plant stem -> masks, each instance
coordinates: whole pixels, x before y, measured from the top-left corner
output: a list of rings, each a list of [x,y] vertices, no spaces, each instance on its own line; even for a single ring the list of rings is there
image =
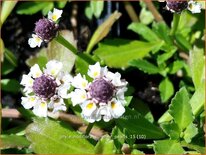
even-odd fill
[[[139,22],[139,19],[133,7],[130,2],[126,1],[123,1],[125,9],[127,12],[129,16],[133,23],[134,22]]]
[[[173,23],[171,31],[170,35],[171,33],[171,36],[174,36],[177,30],[180,18],[180,14],[174,13],[173,16]]]
[[[82,53],[78,52],[78,50],[70,43],[62,36],[59,34],[55,39],[56,41],[68,49],[75,55],[80,59],[81,59],[88,63],[89,64],[94,64],[95,62],[89,54]]]
[[[90,132],[94,124],[95,123],[89,123],[89,125],[88,125],[86,130],[85,135],[89,135]]]

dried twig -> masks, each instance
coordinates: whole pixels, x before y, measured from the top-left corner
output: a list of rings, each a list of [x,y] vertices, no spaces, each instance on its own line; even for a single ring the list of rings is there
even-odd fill
[[[53,118],[63,120],[70,123],[73,127],[84,133],[85,133],[87,126],[82,119],[75,115],[65,113],[61,112],[55,114],[49,113],[48,115]],[[21,118],[22,116],[21,114],[18,110],[14,109],[2,109],[2,117],[5,118]],[[106,134],[106,132],[97,127],[96,127],[92,128],[92,129],[90,133],[90,137],[91,136],[96,139],[98,139],[102,137],[102,136]]]
[[[154,17],[157,22],[165,22],[163,18],[160,13],[159,13],[151,0],[143,0],[144,2],[147,6],[149,10],[150,10]]]

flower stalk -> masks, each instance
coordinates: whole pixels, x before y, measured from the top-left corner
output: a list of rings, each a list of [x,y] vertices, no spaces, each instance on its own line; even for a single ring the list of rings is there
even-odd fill
[[[85,135],[89,136],[90,132],[94,125],[94,123],[89,123],[86,129],[85,134]]]
[[[178,28],[179,23],[180,19],[180,14],[174,13],[173,16],[173,25],[171,31],[171,36],[174,36]]]

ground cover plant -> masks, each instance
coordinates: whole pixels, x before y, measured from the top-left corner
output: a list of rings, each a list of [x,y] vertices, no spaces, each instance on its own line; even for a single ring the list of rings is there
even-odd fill
[[[0,149],[2,154],[128,154],[205,154],[205,54],[205,2],[192,0],[182,1],[178,0],[154,1],[144,0],[140,1],[87,1],[83,2],[69,1],[1,1],[1,36],[0,40],[1,70],[1,138]]]

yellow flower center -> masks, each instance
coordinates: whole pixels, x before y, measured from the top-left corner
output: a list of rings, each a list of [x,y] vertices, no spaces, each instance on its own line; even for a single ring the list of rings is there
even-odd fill
[[[46,104],[47,103],[42,102],[40,105],[41,108],[45,108]]]
[[[29,100],[30,102],[34,102],[35,100],[35,98],[34,97],[30,97]]]
[[[86,108],[89,109],[91,109],[93,107],[93,103],[88,103],[90,104],[87,104]]]
[[[111,104],[112,109],[115,109],[116,108],[116,104],[117,103],[113,102]]]
[[[98,74],[99,74],[96,70],[93,74],[94,77],[98,76]]]
[[[57,15],[52,15],[52,20],[55,21],[57,20]]]

